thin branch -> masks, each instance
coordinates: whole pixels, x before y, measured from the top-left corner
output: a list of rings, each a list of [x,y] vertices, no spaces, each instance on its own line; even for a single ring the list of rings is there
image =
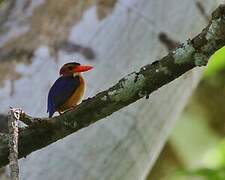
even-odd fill
[[[163,45],[164,44],[168,50],[169,51],[171,51],[175,49],[182,44],[180,44],[180,43],[174,40],[169,37],[168,36],[166,33],[162,32],[161,33],[160,32],[158,37],[160,41],[160,43],[161,41]]]
[[[18,157],[18,131],[19,133],[18,126],[18,122],[20,118],[21,110],[19,109],[10,108],[9,115],[8,123],[9,133],[9,160],[10,178],[12,180],[18,180],[19,178],[19,174]]]
[[[191,40],[189,40],[160,60],[148,65],[142,67],[139,72],[134,72],[124,77],[115,85],[107,90],[100,93],[93,97],[86,100],[74,109],[65,113],[60,116],[52,118],[42,118],[44,119],[37,118],[37,122],[32,118],[24,114],[23,115],[20,120],[33,122],[31,125],[25,128],[21,128],[19,132],[19,158],[24,157],[34,151],[44,147],[68,135],[92,124],[108,116],[122,108],[144,97],[148,97],[152,92],[174,80],[186,72],[198,66],[202,66],[206,65],[210,56],[216,51],[225,45],[225,5],[221,6],[212,14],[212,19],[209,24],[201,33]],[[5,166],[8,162],[8,135],[0,135],[0,166]]]

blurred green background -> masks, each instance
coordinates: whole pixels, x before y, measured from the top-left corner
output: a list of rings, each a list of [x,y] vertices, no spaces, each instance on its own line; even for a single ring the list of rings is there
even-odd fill
[[[225,47],[223,47],[212,56],[208,65],[203,74],[203,77],[195,91],[186,108],[173,131],[168,142],[165,146],[158,159],[149,177],[149,180],[225,180],[225,104]]]

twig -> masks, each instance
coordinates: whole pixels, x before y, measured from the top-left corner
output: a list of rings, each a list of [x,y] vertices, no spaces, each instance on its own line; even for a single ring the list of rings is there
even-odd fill
[[[17,108],[12,108],[10,107],[8,123],[9,133],[9,160],[10,178],[12,180],[18,180],[19,178],[19,174],[18,157],[18,121],[20,118],[21,110]]]
[[[142,67],[139,72],[134,72],[124,77],[115,85],[107,90],[100,93],[82,103],[71,111],[69,111],[60,116],[52,118],[42,118],[44,119],[37,118],[39,122],[35,122],[25,128],[21,128],[19,132],[19,158],[23,157],[34,151],[44,147],[66,136],[100,120],[126,106],[136,101],[141,98],[145,97],[164,85],[172,81],[188,71],[198,66],[204,66],[207,64],[209,57],[219,49],[225,45],[225,5],[221,6],[213,13],[212,18],[208,25],[201,33],[191,40],[189,40],[160,60]],[[6,165],[8,162],[8,140],[7,136],[0,136],[0,166]],[[36,119],[25,115],[19,120],[30,119],[30,123]]]
[[[180,43],[176,41],[169,37],[168,36],[166,33],[162,32],[160,32],[158,37],[160,41],[161,42],[167,47],[168,51],[170,51],[176,49],[177,47],[181,45]]]

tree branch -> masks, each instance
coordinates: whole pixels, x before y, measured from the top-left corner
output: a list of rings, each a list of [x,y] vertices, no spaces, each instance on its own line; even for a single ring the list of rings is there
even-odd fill
[[[19,178],[19,174],[18,157],[18,122],[20,118],[21,111],[20,109],[16,109],[10,108],[9,115],[8,114],[9,119],[8,119],[9,137],[9,160],[10,178],[12,180],[18,180]]]
[[[206,65],[210,56],[217,50],[225,45],[225,6],[221,5],[212,15],[212,19],[209,24],[201,33],[191,40],[189,40],[160,60],[148,65],[142,67],[139,72],[134,72],[124,77],[115,85],[107,90],[100,93],[95,96],[84,101],[74,109],[63,114],[63,115],[52,118],[33,118],[25,114],[19,119],[25,122],[29,122],[31,125],[25,128],[21,128],[19,132],[19,158],[24,157],[32,152],[48,145],[68,135],[92,124],[103,118],[104,118],[124,107],[134,102],[143,97],[147,97],[154,91],[177,78],[186,72],[197,66],[201,66]],[[0,166],[5,166],[8,162],[8,135],[4,134],[0,135]]]

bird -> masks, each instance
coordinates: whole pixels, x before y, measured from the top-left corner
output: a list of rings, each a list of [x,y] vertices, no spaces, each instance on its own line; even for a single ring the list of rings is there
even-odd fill
[[[84,93],[85,93],[86,85],[85,81],[81,73],[87,71],[91,70],[93,67],[89,65],[81,65],[80,63],[74,62],[69,62],[71,63],[67,63],[62,66],[59,72],[60,77],[57,79],[51,87],[48,94],[47,111],[48,114],[49,112],[49,118],[51,118],[56,111],[58,111],[60,115],[64,112],[76,106],[81,103]]]

